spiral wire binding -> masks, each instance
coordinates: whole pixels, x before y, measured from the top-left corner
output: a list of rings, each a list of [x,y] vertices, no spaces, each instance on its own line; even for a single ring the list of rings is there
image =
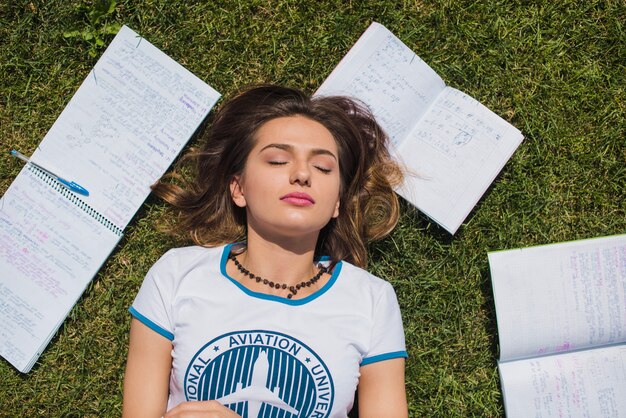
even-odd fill
[[[79,198],[73,193],[54,178],[44,171],[34,166],[29,164],[27,168],[39,178],[49,185],[72,203],[105,227],[119,236],[123,236],[123,231],[101,214]]]

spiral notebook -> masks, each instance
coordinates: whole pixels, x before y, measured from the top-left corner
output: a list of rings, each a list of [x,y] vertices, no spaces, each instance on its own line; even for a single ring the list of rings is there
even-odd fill
[[[124,230],[150,192],[150,187],[166,170],[219,98],[219,93],[127,27],[123,27],[86,78],[30,158],[33,162],[59,175],[76,181],[89,190],[89,196],[74,194],[46,172],[31,164],[26,164],[0,200],[0,355],[25,374],[31,369],[87,286],[122,238]]]

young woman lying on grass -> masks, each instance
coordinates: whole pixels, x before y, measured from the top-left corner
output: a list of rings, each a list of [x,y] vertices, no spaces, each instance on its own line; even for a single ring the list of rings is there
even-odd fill
[[[183,188],[163,180],[154,186],[154,192],[172,205],[179,212],[178,232],[189,236],[197,246],[171,249],[150,269],[130,310],[133,316],[125,380],[123,413],[125,417],[345,417],[352,408],[357,387],[359,416],[364,417],[407,417],[404,372],[406,352],[400,310],[391,284],[364,271],[367,242],[386,236],[398,222],[398,202],[392,188],[401,181],[402,173],[387,151],[387,138],[368,110],[345,97],[309,97],[296,90],[277,86],[260,86],[244,91],[222,106],[205,134],[203,149],[190,154],[198,169],[194,182]]]

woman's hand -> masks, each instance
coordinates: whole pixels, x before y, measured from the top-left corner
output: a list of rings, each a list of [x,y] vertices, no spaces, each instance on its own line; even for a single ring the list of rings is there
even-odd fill
[[[237,418],[235,417],[241,418],[240,416],[230,409],[222,405],[216,401],[213,400],[209,401],[194,401],[181,403],[166,413],[164,418]]]

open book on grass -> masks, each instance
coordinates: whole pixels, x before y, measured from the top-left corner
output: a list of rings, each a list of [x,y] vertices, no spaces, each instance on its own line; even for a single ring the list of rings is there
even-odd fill
[[[387,29],[378,23],[372,23],[317,91],[316,95],[346,95],[359,99],[368,105],[381,125],[390,136],[395,155],[410,171],[398,193],[453,235],[487,189],[523,139],[522,133],[469,95],[446,85],[439,75]]]
[[[526,248],[488,253],[496,309],[500,348],[499,369],[507,417],[587,416],[592,417],[607,417],[626,416],[626,235],[622,235]]]
[[[28,162],[0,199],[0,355],[24,374],[31,369],[85,289],[122,238],[123,232],[150,192],[150,186],[166,171],[221,95],[215,90],[129,28],[124,25],[95,65],[32,155],[31,161],[65,178],[74,180],[87,189],[88,195],[75,193],[50,173]]]

